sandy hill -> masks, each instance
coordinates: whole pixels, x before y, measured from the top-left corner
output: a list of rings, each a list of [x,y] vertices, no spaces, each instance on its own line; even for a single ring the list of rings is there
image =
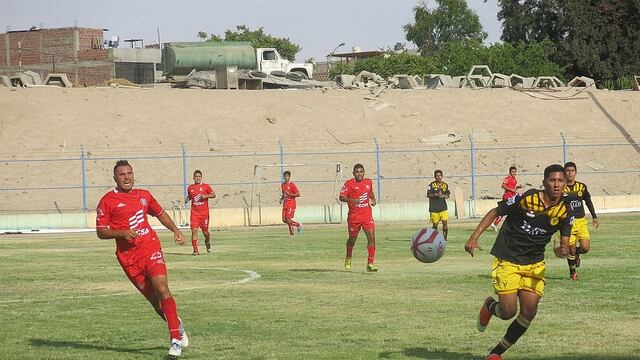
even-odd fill
[[[127,158],[134,164],[138,185],[151,188],[165,206],[182,197],[182,149],[186,152],[188,181],[194,168],[200,168],[219,194],[218,206],[238,206],[251,199],[254,164],[278,164],[282,147],[286,163],[318,165],[291,168],[303,194],[302,203],[330,203],[336,181],[334,163],[341,162],[347,178],[354,163],[363,162],[370,177],[376,177],[376,143],[380,151],[382,201],[424,200],[424,189],[436,168],[442,169],[451,188],[461,188],[467,197],[471,195],[470,133],[473,137],[477,196],[498,196],[500,182],[508,166],[515,164],[520,168],[520,182],[539,186],[542,167],[563,160],[562,133],[567,144],[566,157],[578,163],[579,177],[588,184],[595,195],[637,193],[640,180],[640,154],[629,142],[640,138],[640,92],[581,91],[572,89],[556,92],[522,92],[505,89],[388,90],[376,97],[366,90],[295,91],[291,90],[253,91],[224,91],[156,88],[147,90],[115,88],[35,88],[12,90],[0,87],[0,189],[0,200],[3,211],[72,210],[82,207],[80,146],[86,153],[87,207],[94,207],[102,194],[112,186],[111,169],[116,159]],[[262,182],[263,202],[272,203],[278,199],[278,167],[264,169],[256,180]],[[17,159],[47,159],[47,162],[13,162]]]

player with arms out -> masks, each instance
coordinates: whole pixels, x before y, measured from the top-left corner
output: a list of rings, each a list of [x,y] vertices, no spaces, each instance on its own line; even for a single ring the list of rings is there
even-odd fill
[[[485,330],[492,316],[505,320],[513,318],[519,305],[519,313],[514,321],[510,324],[505,335],[487,356],[486,360],[500,360],[503,353],[514,344],[526,331],[536,315],[539,302],[544,292],[545,282],[545,263],[544,259],[545,247],[555,232],[560,231],[561,237],[561,246],[553,248],[556,255],[562,257],[567,255],[569,238],[573,221],[573,210],[563,199],[562,192],[566,184],[564,168],[558,164],[547,166],[544,172],[543,191],[533,189],[498,202],[498,206],[487,213],[478,225],[465,245],[465,250],[473,256],[475,249],[479,247],[477,239],[490,226],[497,216],[507,216],[498,234],[491,252],[494,257],[491,275],[498,301],[491,297],[486,298],[481,308],[477,324],[479,332]]]
[[[182,348],[188,347],[188,339],[178,315],[176,302],[169,291],[166,265],[159,238],[148,222],[147,215],[157,217],[161,224],[173,232],[175,242],[181,246],[184,242],[184,236],[153,196],[146,190],[134,189],[134,172],[127,160],[119,160],[113,170],[116,188],[103,196],[97,207],[96,232],[99,239],[116,239],[116,256],[122,268],[129,279],[147,299],[161,318],[167,322],[171,341],[169,356],[181,356]]]
[[[576,268],[580,266],[580,254],[586,254],[590,249],[590,236],[588,228],[588,222],[585,217],[584,203],[586,205],[592,217],[592,221],[594,228],[598,228],[599,222],[588,190],[586,184],[575,180],[577,169],[576,164],[572,162],[567,162],[564,166],[567,177],[567,184],[563,191],[567,201],[571,206],[575,213],[575,219],[569,241],[569,254],[567,258],[571,280],[578,281],[578,274]],[[578,241],[580,246],[575,246]]]
[[[295,221],[293,218],[295,214],[296,206],[296,198],[300,196],[300,193],[295,183],[290,181],[291,176],[291,172],[287,170],[283,174],[284,181],[281,185],[281,190],[282,194],[280,200],[283,207],[282,210],[282,221],[288,225],[289,232],[291,240],[294,236],[293,227],[297,227],[297,233],[300,237],[303,229],[301,223]]]
[[[376,205],[376,199],[373,190],[372,180],[364,177],[365,171],[363,164],[356,164],[353,169],[354,178],[346,181],[340,192],[339,199],[342,202],[346,202],[348,206],[348,215],[347,220],[349,236],[346,245],[346,254],[344,266],[347,270],[351,270],[352,254],[360,229],[364,231],[368,242],[367,246],[368,256],[366,272],[377,272],[378,269],[374,263],[376,247],[375,246],[375,226],[372,214],[372,207]]]
[[[504,178],[501,187],[504,191],[502,196],[502,200],[505,200],[514,196],[515,196],[518,189],[522,188],[522,186],[518,185],[516,177],[517,173],[517,169],[514,165],[509,168],[509,175]],[[494,222],[492,223],[491,228],[495,231],[497,231],[497,227],[502,220],[502,216],[498,216]]]
[[[209,220],[210,218],[208,200],[216,197],[216,194],[210,185],[202,182],[202,172],[196,169],[193,174],[194,184],[188,185],[186,203],[191,200],[190,225],[192,236],[191,238],[194,256],[199,255],[198,246],[198,235],[199,229],[203,232],[207,252],[211,253],[211,248],[209,226]]]
[[[435,170],[434,175],[435,181],[430,183],[426,193],[429,200],[429,205],[430,219],[433,229],[437,231],[438,223],[442,221],[442,230],[445,240],[447,239],[448,231],[448,209],[446,201],[450,195],[449,185],[441,179],[443,179],[443,172],[440,170]]]

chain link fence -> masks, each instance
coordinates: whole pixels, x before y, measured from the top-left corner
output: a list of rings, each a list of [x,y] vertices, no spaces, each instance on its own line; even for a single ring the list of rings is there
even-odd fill
[[[93,210],[102,196],[114,187],[112,168],[118,159],[127,159],[135,169],[136,187],[148,189],[166,209],[182,205],[194,170],[199,169],[204,173],[204,181],[212,185],[218,196],[213,205],[223,207],[244,207],[254,198],[256,181],[260,182],[261,202],[276,205],[280,194],[280,177],[283,170],[292,170],[292,181],[297,182],[302,194],[299,205],[327,204],[329,191],[333,194],[336,181],[336,164],[340,164],[343,178],[349,178],[354,164],[360,163],[365,166],[366,176],[373,179],[376,193],[381,202],[409,202],[426,200],[425,190],[436,169],[444,171],[444,179],[452,190],[460,189],[466,199],[499,198],[502,193],[500,186],[511,165],[518,167],[518,182],[527,188],[540,187],[544,168],[551,163],[575,162],[578,167],[578,180],[586,183],[593,195],[619,195],[637,193],[637,186],[640,182],[640,145],[619,136],[589,136],[560,134],[556,136],[497,140],[486,136],[457,137],[453,134],[419,141],[382,141],[375,139],[336,144],[258,143],[247,146],[234,144],[212,148],[190,148],[184,145],[170,148],[103,149],[85,147],[73,149],[33,149],[28,152],[0,151],[0,165],[2,169],[0,180],[0,213],[39,213]],[[256,164],[263,168],[256,179]]]

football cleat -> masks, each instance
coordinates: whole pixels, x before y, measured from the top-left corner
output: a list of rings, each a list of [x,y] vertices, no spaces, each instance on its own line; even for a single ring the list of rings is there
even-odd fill
[[[477,327],[480,332],[484,332],[492,316],[492,314],[489,309],[489,305],[496,301],[491,297],[487,297],[484,302],[480,310],[477,322]]]
[[[366,270],[368,272],[377,272],[378,270],[378,268],[372,263],[371,263],[367,265]]]
[[[196,250],[195,250],[192,255],[195,256],[199,255],[199,252]]]
[[[301,222],[297,228],[297,235],[300,236],[301,236],[303,231],[303,226]]]
[[[180,357],[182,352],[182,344],[180,340],[176,339],[172,339],[171,341],[171,345],[168,352],[169,356],[174,357]]]
[[[502,360],[502,356],[497,354],[490,354],[484,359],[487,360]]]
[[[577,281],[578,279],[578,274],[577,272],[573,272],[575,273],[570,274],[570,279],[573,281]]]
[[[496,225],[492,223],[491,226],[492,230],[495,232],[499,231],[498,230]]]
[[[184,327],[183,324],[182,320],[179,318],[180,323],[179,332],[180,330],[181,340],[181,344],[183,348],[185,348],[189,346],[189,340]]]
[[[211,244],[209,243],[204,244],[206,245],[206,251],[209,253],[211,253],[212,249],[211,251]]]
[[[344,266],[346,270],[351,270],[351,263],[352,259],[350,258],[345,258]]]

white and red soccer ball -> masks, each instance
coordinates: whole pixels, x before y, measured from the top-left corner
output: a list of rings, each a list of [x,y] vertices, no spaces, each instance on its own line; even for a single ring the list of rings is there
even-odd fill
[[[411,251],[414,257],[419,261],[425,263],[433,263],[440,259],[444,254],[446,246],[446,241],[442,235],[438,231],[431,228],[425,228],[420,230],[412,237],[411,246]]]

